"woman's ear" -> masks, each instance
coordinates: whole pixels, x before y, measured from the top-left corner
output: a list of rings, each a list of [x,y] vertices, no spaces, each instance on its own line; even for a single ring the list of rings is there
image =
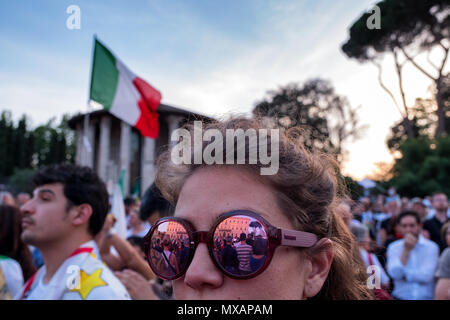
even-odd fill
[[[312,253],[309,257],[309,267],[305,276],[305,283],[303,296],[306,298],[311,298],[318,294],[326,280],[332,263],[333,257],[333,248],[332,241],[328,239],[321,239],[315,246],[316,248],[312,249]]]

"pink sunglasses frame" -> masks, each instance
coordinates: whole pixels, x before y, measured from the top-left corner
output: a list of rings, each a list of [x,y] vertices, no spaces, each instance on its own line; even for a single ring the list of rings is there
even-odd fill
[[[216,267],[230,278],[243,280],[253,278],[260,274],[267,268],[271,261],[275,250],[279,246],[287,246],[307,248],[314,246],[318,241],[317,235],[307,232],[302,231],[277,228],[273,226],[258,214],[247,210],[235,210],[220,215],[209,231],[196,231],[192,224],[187,220],[176,217],[165,217],[158,220],[152,227],[144,238],[144,248],[148,263],[155,274],[159,277],[166,280],[174,280],[182,277],[190,266],[196,250],[199,243],[206,243],[208,248],[209,254]],[[214,253],[214,233],[221,222],[230,217],[240,215],[248,216],[258,221],[264,227],[268,237],[265,263],[256,271],[247,275],[237,275],[229,272],[216,260]],[[181,224],[187,231],[190,241],[190,253],[187,261],[183,269],[173,276],[169,277],[160,274],[157,269],[153,264],[151,258],[150,250],[152,250],[152,236],[161,224],[168,221],[175,221]]]

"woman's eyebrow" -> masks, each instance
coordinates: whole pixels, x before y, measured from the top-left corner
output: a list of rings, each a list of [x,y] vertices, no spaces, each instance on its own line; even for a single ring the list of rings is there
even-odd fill
[[[236,211],[249,211],[255,213],[259,215],[263,218],[270,222],[271,215],[270,215],[264,211],[263,211],[260,209],[256,209],[252,207],[249,207],[245,206],[237,209],[227,211],[229,212]]]

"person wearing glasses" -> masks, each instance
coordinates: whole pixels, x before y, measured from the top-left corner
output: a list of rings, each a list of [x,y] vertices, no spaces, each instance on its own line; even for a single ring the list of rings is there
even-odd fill
[[[338,203],[337,163],[329,156],[308,152],[301,142],[301,132],[290,130],[279,134],[279,171],[273,175],[260,175],[260,170],[264,165],[258,160],[256,164],[249,164],[250,139],[245,139],[246,160],[244,164],[185,164],[175,164],[171,159],[170,149],[159,157],[156,184],[165,198],[175,205],[174,217],[164,217],[154,224],[144,240],[145,250],[151,267],[157,276],[172,281],[175,299],[373,299],[373,295],[366,286],[367,275],[359,255],[358,246],[336,210]],[[245,273],[239,272],[239,268],[231,268],[221,254],[215,254],[217,240],[226,245],[221,250],[229,250],[229,236],[242,233],[248,234],[254,231],[254,226],[259,226],[258,231],[259,246],[264,245],[251,255],[254,269]],[[169,269],[156,258],[160,255],[154,248],[154,242],[167,236],[188,239],[189,247],[188,263],[177,270],[176,265]],[[236,118],[228,121],[203,124],[205,130],[214,129],[225,137],[227,129],[258,130],[268,128],[259,120]],[[267,144],[271,146],[271,136],[266,129]],[[224,150],[214,150],[226,154],[226,139],[224,139]],[[258,144],[265,141],[260,136]],[[192,128],[186,127],[192,133]]]

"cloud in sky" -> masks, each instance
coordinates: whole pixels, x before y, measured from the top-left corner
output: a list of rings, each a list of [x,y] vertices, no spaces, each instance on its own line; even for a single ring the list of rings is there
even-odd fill
[[[14,11],[7,20],[0,23],[0,47],[5,48],[0,55],[5,64],[0,70],[0,108],[12,109],[16,118],[25,112],[37,123],[44,122],[52,116],[86,110],[86,105],[92,38],[94,32],[136,73],[162,91],[163,102],[188,108],[217,117],[227,113],[248,113],[257,101],[263,98],[266,91],[291,82],[301,82],[315,76],[331,80],[338,93],[346,95],[353,106],[362,105],[360,115],[361,123],[370,125],[362,139],[348,145],[350,156],[344,170],[359,178],[372,171],[374,162],[391,160],[384,142],[389,128],[400,116],[385,93],[378,87],[375,68],[349,60],[341,53],[340,46],[347,37],[347,27],[374,2],[357,0],[347,1],[189,1],[142,1],[131,6],[122,2],[99,2],[78,1],[82,14],[82,29],[73,31],[65,30],[66,8],[72,1],[46,2],[40,9],[32,5],[24,8],[12,5],[6,11]],[[424,95],[426,81],[410,68],[407,72],[407,92]],[[392,72],[386,71],[386,82],[396,85]]]

